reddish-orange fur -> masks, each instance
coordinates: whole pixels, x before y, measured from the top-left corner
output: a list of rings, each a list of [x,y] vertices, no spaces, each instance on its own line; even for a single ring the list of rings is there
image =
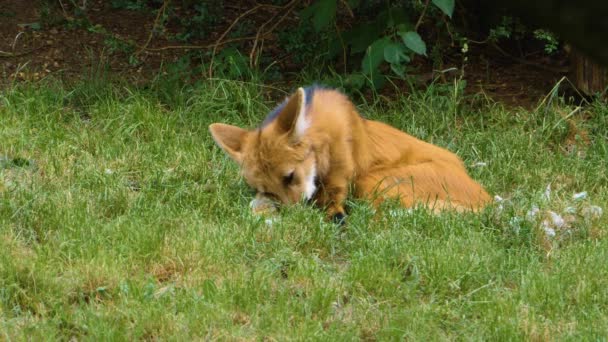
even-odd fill
[[[490,197],[482,187],[469,176],[461,160],[454,154],[440,147],[424,142],[381,122],[363,119],[346,96],[336,91],[327,89],[317,89],[305,111],[309,126],[301,133],[297,127],[298,113],[304,102],[305,92],[300,88],[289,100],[287,104],[274,121],[259,130],[249,131],[223,124],[211,124],[210,129],[215,140],[233,159],[240,163],[246,180],[261,193],[269,193],[284,203],[295,203],[302,195],[304,187],[295,181],[285,186],[285,176],[293,169],[294,179],[302,181],[314,165],[318,178],[318,188],[314,197],[318,204],[327,208],[329,216],[344,213],[343,203],[347,196],[349,185],[354,185],[354,196],[368,198],[378,205],[384,198],[397,197],[406,208],[422,203],[435,211],[447,209],[464,210],[478,210],[490,201]]]

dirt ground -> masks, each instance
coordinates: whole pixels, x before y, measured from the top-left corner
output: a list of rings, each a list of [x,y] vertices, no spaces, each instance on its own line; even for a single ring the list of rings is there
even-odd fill
[[[78,77],[83,71],[92,70],[102,65],[109,67],[109,71],[127,78],[135,84],[145,83],[157,74],[162,65],[175,61],[188,50],[178,46],[183,43],[167,40],[165,35],[154,35],[148,42],[156,17],[155,11],[118,10],[111,8],[109,1],[97,0],[87,1],[86,17],[91,25],[78,25],[78,19],[71,16],[74,10],[62,8],[49,12],[29,1],[15,0],[0,0],[0,68],[1,82],[5,84],[16,81],[41,79],[50,75],[62,78]],[[562,54],[550,58],[538,52],[522,58],[501,54],[486,47],[472,46],[466,66],[465,78],[467,82],[467,93],[481,92],[491,98],[511,106],[533,107],[568,71],[568,59]],[[223,16],[213,31],[203,40],[191,43],[198,46],[207,46],[213,43],[245,8],[228,7],[223,12]],[[134,42],[139,63],[129,63],[130,54],[123,49],[113,49],[107,40],[109,36],[114,37],[114,42]],[[462,66],[462,56],[445,56],[444,69]],[[421,62],[428,64],[419,69],[430,75],[430,62]],[[281,60],[280,67],[291,68],[289,60]],[[170,22],[165,29],[170,30],[175,29]],[[207,47],[200,50],[211,50]]]

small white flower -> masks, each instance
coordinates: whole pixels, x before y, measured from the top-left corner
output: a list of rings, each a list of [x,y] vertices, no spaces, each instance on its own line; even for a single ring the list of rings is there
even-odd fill
[[[114,173],[115,172],[111,169],[110,168],[106,168],[104,172],[106,175],[110,175]]]

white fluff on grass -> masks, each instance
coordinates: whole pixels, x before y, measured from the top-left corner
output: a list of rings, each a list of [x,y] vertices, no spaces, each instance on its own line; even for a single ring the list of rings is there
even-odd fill
[[[540,221],[540,226],[548,237],[555,237],[561,233],[569,233],[569,230],[576,221],[577,214],[588,220],[594,220],[600,218],[603,214],[603,209],[596,205],[583,205],[582,201],[589,198],[587,191],[573,193],[572,200],[576,203],[571,203],[563,209],[562,214],[550,209],[541,209],[535,204],[525,213],[525,219],[529,222],[536,222]],[[551,184],[548,184],[541,196],[541,202],[547,203],[551,197]],[[503,205],[507,201],[498,195],[495,195],[494,199],[497,204],[499,213],[502,212]],[[517,233],[519,230],[520,217],[515,216],[509,221],[510,225],[514,227]]]
[[[576,193],[572,196],[573,200],[581,200],[587,198],[588,193],[585,191],[580,192]]]
[[[603,213],[603,209],[600,207],[595,205],[591,205],[582,209],[582,215],[587,219],[597,219],[601,217]]]

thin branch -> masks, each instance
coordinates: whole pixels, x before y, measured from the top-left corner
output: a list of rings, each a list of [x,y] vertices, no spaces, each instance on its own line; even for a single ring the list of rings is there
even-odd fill
[[[24,56],[32,53],[33,52],[43,48],[47,46],[48,45],[44,45],[37,47],[33,48],[27,51],[21,52],[15,52],[16,48],[16,45],[18,40],[24,32],[25,31],[20,31],[15,37],[13,42],[11,45],[11,52],[8,52],[0,50],[0,58],[11,58]]]
[[[205,45],[170,45],[156,48],[152,48],[148,47],[144,49],[147,51],[158,52],[169,50],[201,50],[210,49],[216,46],[216,43],[212,43]],[[217,45],[218,47],[227,44],[237,42],[253,40],[257,37],[253,36],[249,36],[247,37],[238,37],[225,40],[218,44]],[[114,34],[113,33],[112,37],[118,40],[132,44],[140,49],[142,46],[124,38]]]
[[[21,57],[30,54],[35,51],[41,49],[46,46],[42,46],[23,52],[19,52],[19,53],[0,51],[0,58],[8,58]]]
[[[568,68],[564,68],[554,67],[540,63],[537,63],[520,58],[512,55],[507,52],[501,48],[496,44],[492,43],[491,45],[500,53],[505,57],[509,58],[518,63],[534,67],[552,72],[557,73],[564,73],[568,71]]]
[[[426,0],[425,5],[421,14],[419,18],[418,19],[417,23],[416,23],[414,31],[416,31],[417,32],[420,25],[421,25],[422,21],[425,16],[427,9],[429,5],[430,0]]]
[[[232,29],[241,19],[253,12],[259,9],[260,8],[268,6],[264,4],[259,4],[248,10],[246,11],[237,17],[222,34],[216,41],[215,45],[218,46],[220,45],[222,40]],[[215,50],[214,48],[214,52],[215,54]]]
[[[63,13],[63,17],[66,18],[68,18],[69,17],[66,10],[64,5],[62,1],[63,0],[59,0],[59,3]]]
[[[487,43],[490,42],[491,37],[489,35],[487,38],[481,41],[479,41],[468,38],[467,39],[466,41],[469,43],[472,43],[482,45]]]
[[[450,29],[450,27],[448,21],[447,21],[445,16],[442,16],[443,21],[445,25],[446,29],[447,32],[450,37],[451,41],[451,45],[453,48],[454,44],[454,37]]]
[[[300,1],[298,0],[293,0],[292,2],[286,5],[285,6],[284,8],[291,6],[281,18],[263,35],[266,36],[276,29],[276,28],[287,16],[295,7],[294,5],[298,2]]]
[[[273,15],[270,19],[263,23],[258,30],[249,56],[250,58],[250,66],[252,66],[253,60],[254,55],[260,39],[261,38],[262,40],[272,32],[273,32],[276,27],[286,18],[295,7],[295,4],[300,0],[293,0],[282,8],[287,8],[287,9],[281,18],[275,22],[275,24],[262,35],[262,30],[271,22],[277,17],[277,14]]]
[[[255,39],[255,36],[250,36],[248,37],[240,37],[228,39],[221,42],[219,44],[215,43],[204,45],[172,45],[156,48],[146,48],[146,51],[159,52],[161,51],[182,49],[187,50],[201,50],[208,49],[225,45],[230,43],[244,41],[251,40]]]
[[[351,18],[353,18],[355,17],[353,12],[349,5],[348,4],[346,0],[341,0],[342,3],[346,9],[349,14]]]
[[[12,46],[11,44],[11,49],[14,53],[15,50],[16,44],[21,35],[25,32],[22,31],[18,33],[15,37]]]
[[[212,75],[212,70],[214,57],[217,51],[217,47],[221,44],[224,38],[232,29],[237,23],[240,20],[251,13],[255,12],[260,8],[267,6],[263,4],[259,4],[246,11],[237,17],[229,26],[220,36],[216,41],[214,45],[213,44],[213,49],[210,61],[208,73],[209,77],[213,76]]]
[[[147,47],[152,39],[154,32],[158,25],[160,19],[162,15],[164,15],[166,9],[171,0],[164,0],[163,4],[159,10],[153,24],[148,37],[146,41],[142,47],[141,45],[137,52],[135,52],[135,56],[139,55],[142,51],[146,50]]]
[[[337,35],[340,41],[342,48],[343,56],[343,60],[344,72],[346,75],[347,55],[346,46],[343,39],[342,34],[341,36],[340,31],[337,22],[334,22],[335,27]]]
[[[243,84],[254,85],[258,87],[266,88],[280,92],[287,95],[290,93],[281,88],[276,87],[266,84],[257,83],[248,81],[236,80],[231,79],[219,78],[212,77],[207,80],[212,81],[228,81],[232,83],[238,83]]]

